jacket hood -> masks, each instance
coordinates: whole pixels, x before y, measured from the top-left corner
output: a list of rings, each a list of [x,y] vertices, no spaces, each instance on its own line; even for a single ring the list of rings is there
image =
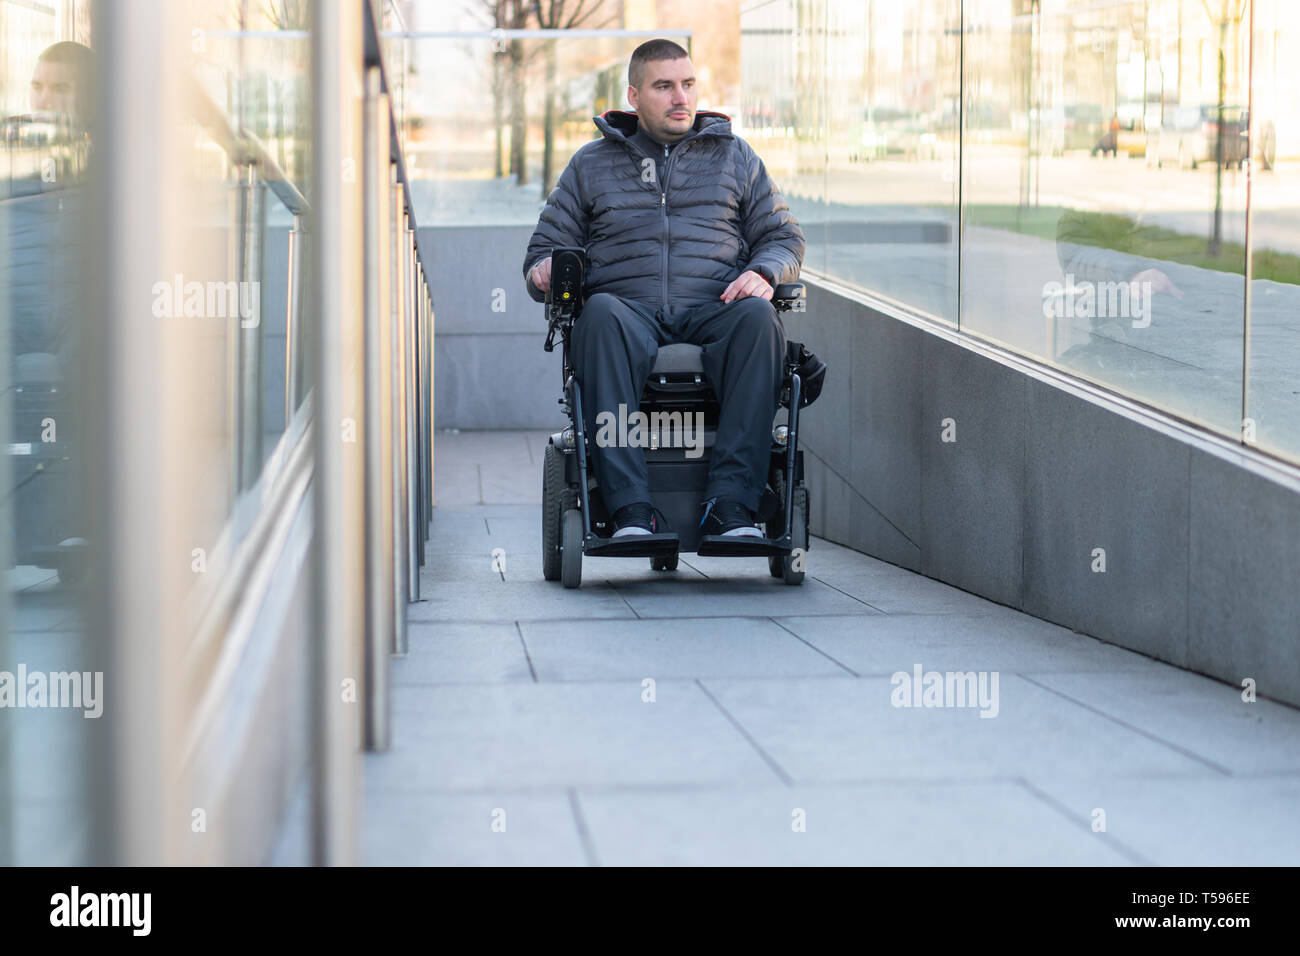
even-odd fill
[[[638,125],[638,116],[636,112],[620,110],[609,110],[593,118],[594,123],[606,138],[621,140],[628,140],[636,132]],[[720,112],[701,110],[696,112],[693,128],[694,132],[683,137],[683,142],[706,130],[713,134],[727,136],[731,135],[730,117]]]

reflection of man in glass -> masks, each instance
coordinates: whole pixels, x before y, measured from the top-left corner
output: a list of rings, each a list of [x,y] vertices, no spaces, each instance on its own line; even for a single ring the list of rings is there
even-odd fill
[[[17,150],[11,154],[10,195],[21,195],[66,187],[84,171],[89,147],[88,133],[93,99],[93,53],[81,43],[65,41],[51,45],[41,53],[33,70],[30,86],[30,112],[5,118],[3,125],[4,140]]]
[[[27,353],[48,353],[69,359],[78,288],[75,277],[83,230],[81,189],[68,189],[76,184],[67,149],[39,150],[34,187],[13,182],[14,203],[1,221],[7,230],[9,253],[0,285],[10,298],[11,358]],[[68,40],[50,45],[40,54],[32,75],[30,90],[31,117],[14,117],[42,125],[56,125],[62,134],[56,140],[84,142],[92,108],[93,52],[85,45]],[[30,195],[33,191],[47,196]]]
[[[63,41],[52,45],[41,53],[34,71],[31,83],[31,109],[38,113],[53,113],[68,118],[69,125],[76,129],[84,129],[88,126],[90,93],[92,86],[93,56],[89,48],[82,44],[71,41]]]
[[[1141,224],[1127,217],[1077,210],[1064,210],[1057,224],[1057,255],[1066,283],[1061,295],[1070,300],[1057,305],[1055,312],[1075,320],[1067,325],[1086,333],[1086,341],[1069,348],[1057,358],[1063,363],[1091,375],[1104,371],[1130,373],[1133,338],[1152,324],[1151,296],[1162,292],[1180,300],[1184,293],[1163,270],[1165,246],[1176,244],[1178,237],[1170,239],[1144,232]],[[1111,306],[1121,307],[1112,314]]]
[[[76,42],[57,42],[43,51],[36,62],[30,86],[30,115],[10,118],[5,124],[7,135],[31,145],[32,181],[14,180],[0,216],[7,253],[0,262],[0,294],[7,298],[8,327],[0,330],[8,339],[9,360],[3,385],[11,390],[10,420],[4,424],[12,452],[9,457],[12,559],[17,563],[58,569],[66,576],[74,575],[81,528],[79,387],[82,380],[80,337],[85,250],[85,200],[78,176],[86,156],[77,146],[89,146],[87,134],[93,109],[93,54],[89,48]]]

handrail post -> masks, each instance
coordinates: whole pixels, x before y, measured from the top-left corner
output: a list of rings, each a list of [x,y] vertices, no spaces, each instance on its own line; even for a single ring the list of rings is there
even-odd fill
[[[408,258],[403,254],[404,216],[403,188],[394,164],[391,168],[390,199],[392,216],[389,238],[391,254],[391,291],[389,304],[391,319],[390,351],[392,419],[391,428],[392,495],[394,572],[393,577],[394,629],[393,652],[400,654],[407,653],[407,611],[409,579],[406,564],[409,551],[405,540],[408,526],[405,514],[405,414],[403,365],[404,345],[403,335]]]
[[[434,470],[436,410],[435,403],[436,368],[436,354],[434,344],[436,316],[431,290],[426,287],[425,291],[428,314],[426,344],[426,353],[429,371],[426,395],[428,411],[428,521],[431,529],[435,504]]]
[[[390,655],[393,641],[391,592],[388,585],[392,556],[390,538],[392,531],[389,476],[391,447],[385,431],[386,410],[384,392],[387,381],[384,345],[386,341],[383,313],[389,288],[386,275],[387,207],[388,124],[379,119],[386,118],[387,100],[380,92],[380,70],[373,66],[367,70],[363,116],[363,258],[365,278],[364,333],[365,421],[365,593],[366,615],[365,648],[366,684],[365,744],[368,750],[387,751],[391,742]]]
[[[424,409],[420,399],[424,377],[422,354],[423,346],[423,288],[424,276],[416,248],[416,280],[413,291],[415,306],[415,347],[413,355],[414,372],[415,420],[416,477],[414,503],[417,565],[422,568],[425,563],[425,532],[422,520],[424,513],[424,461],[425,445],[424,438],[425,426]]]
[[[406,253],[409,263],[407,287],[404,291],[408,304],[404,334],[404,366],[405,436],[406,494],[404,504],[408,529],[407,534],[408,559],[407,563],[409,601],[419,600],[420,535],[417,518],[418,499],[417,452],[416,440],[418,421],[416,410],[415,356],[418,345],[415,334],[416,328],[417,274],[415,235],[408,215],[405,221]]]
[[[308,253],[306,246],[306,229],[303,215],[294,213],[293,225],[288,237],[288,283],[286,312],[285,399],[284,420],[287,426],[302,401],[304,395],[306,378],[303,374],[304,344],[303,309],[305,272]]]
[[[356,681],[361,662],[354,636],[364,630],[364,601],[360,598],[358,555],[365,545],[360,530],[364,492],[356,440],[348,442],[348,424],[354,437],[359,409],[351,363],[357,359],[359,314],[364,302],[355,241],[362,228],[354,202],[360,121],[356,91],[362,88],[363,21],[358,6],[345,0],[317,0],[311,32],[312,144],[312,261],[310,314],[314,320],[313,515],[310,674],[312,761],[312,861],[318,865],[348,865],[356,862],[360,725],[355,699],[345,694],[348,679]]]
[[[238,191],[239,234],[238,283],[235,303],[227,303],[227,314],[234,314],[237,325],[237,384],[238,390],[236,426],[237,450],[237,490],[241,493],[254,485],[261,471],[264,427],[262,386],[263,328],[261,320],[261,281],[266,213],[266,183],[258,178],[256,165],[249,163],[242,167]],[[252,315],[245,319],[243,313],[245,304],[251,305]]]
[[[425,540],[429,540],[432,515],[432,476],[433,412],[431,396],[433,373],[431,341],[432,331],[432,313],[429,295],[427,272],[425,283],[421,290],[422,300],[424,304],[424,334],[422,340],[422,353],[426,371],[422,385],[422,399],[425,411],[425,424],[424,428],[425,446],[424,467],[425,471],[423,521]]]

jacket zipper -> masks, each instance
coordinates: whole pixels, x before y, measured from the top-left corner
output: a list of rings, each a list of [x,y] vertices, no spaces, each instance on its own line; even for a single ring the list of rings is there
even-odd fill
[[[666,205],[666,193],[668,182],[668,168],[671,161],[669,148],[666,144],[664,148],[665,170],[663,180],[661,184],[661,208],[663,216],[663,235],[661,264],[663,307],[666,315],[668,314],[668,248],[670,239],[668,215]]]
[[[663,239],[661,259],[661,281],[664,310],[668,310],[668,257],[669,227],[666,200],[667,186],[672,163],[685,145],[707,135],[707,130],[701,130],[694,135],[678,142],[678,149],[670,156],[668,145],[664,145],[665,170],[661,187],[661,208],[663,215]],[[624,142],[636,152],[646,155],[637,145],[624,137]]]
[[[661,207],[663,211],[663,225],[662,276],[663,304],[666,313],[669,307],[668,298],[668,250],[670,238],[670,232],[666,201],[666,194],[671,172],[672,164],[681,154],[689,143],[697,141],[703,132],[680,142],[670,156],[668,147],[664,146],[666,165],[662,184],[661,201]]]

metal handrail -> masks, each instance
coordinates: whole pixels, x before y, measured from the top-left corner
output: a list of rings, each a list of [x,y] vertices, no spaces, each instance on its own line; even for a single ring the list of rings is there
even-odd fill
[[[246,127],[240,126],[239,134],[246,145],[249,160],[260,167],[262,179],[287,209],[296,216],[309,214],[310,208],[309,202],[285,173],[260,138]]]
[[[290,212],[295,215],[306,215],[310,210],[310,204],[304,195],[285,173],[266,146],[257,135],[243,126],[236,127],[191,74],[187,76],[185,82],[191,112],[235,165],[254,165],[259,168],[261,177]]]

